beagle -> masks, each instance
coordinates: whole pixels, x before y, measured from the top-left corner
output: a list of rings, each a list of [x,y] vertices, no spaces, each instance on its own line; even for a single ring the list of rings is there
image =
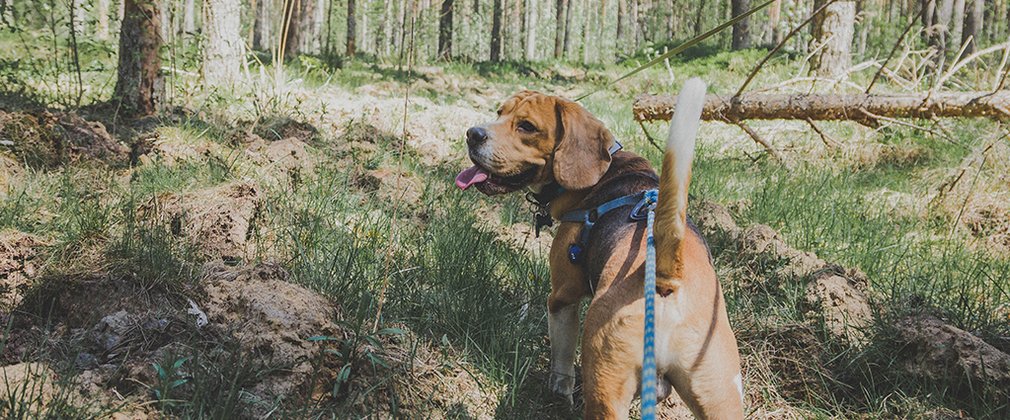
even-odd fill
[[[662,176],[658,176],[645,159],[620,149],[609,130],[578,103],[532,91],[521,91],[504,102],[495,121],[468,129],[466,136],[469,158],[475,165],[462,171],[454,181],[461,190],[473,187],[488,195],[507,193],[530,187],[546,214],[560,223],[550,252],[551,292],[548,301],[551,354],[550,388],[571,402],[575,387],[575,360],[579,326],[578,303],[585,297],[593,298],[585,317],[581,352],[585,418],[626,418],[639,387],[643,352],[643,264],[646,252],[645,222],[632,218],[632,204],[596,216],[592,224],[562,221],[568,212],[595,208],[617,198],[659,188],[654,232],[657,259],[656,342],[657,386],[662,400],[674,389],[697,417],[724,419],[743,418],[743,391],[737,343],[728,321],[723,295],[705,241],[686,217],[688,186],[701,108],[705,98],[705,84],[696,78],[687,82],[678,102],[663,160]],[[573,257],[573,244],[581,244],[578,258]]]

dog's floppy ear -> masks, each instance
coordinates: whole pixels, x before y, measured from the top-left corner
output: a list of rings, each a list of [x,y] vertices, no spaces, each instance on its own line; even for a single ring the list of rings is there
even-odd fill
[[[570,190],[579,190],[588,188],[598,183],[609,167],[612,159],[608,149],[613,142],[613,137],[603,124],[580,105],[571,101],[558,99],[555,106],[558,120],[558,129],[557,138],[560,139],[555,151],[552,170],[555,180],[564,188]]]

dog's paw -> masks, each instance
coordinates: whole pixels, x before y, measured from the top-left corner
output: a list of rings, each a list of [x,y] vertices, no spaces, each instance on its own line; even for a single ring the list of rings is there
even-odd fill
[[[551,372],[549,382],[550,390],[566,399],[569,404],[573,404],[573,399],[575,380],[575,376],[557,372]]]

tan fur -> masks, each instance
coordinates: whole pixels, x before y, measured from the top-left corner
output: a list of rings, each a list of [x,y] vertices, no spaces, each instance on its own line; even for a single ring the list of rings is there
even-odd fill
[[[570,262],[567,256],[568,246],[575,241],[582,226],[577,223],[563,223],[558,227],[550,254],[552,290],[548,302],[552,346],[551,389],[570,398],[574,388],[573,366],[566,366],[575,358],[572,336],[571,314],[583,298],[593,297],[585,319],[582,343],[583,386],[586,418],[626,418],[640,381],[643,337],[643,266],[646,239],[641,235],[625,235],[616,240],[615,251],[607,256],[594,291],[583,267]],[[743,401],[735,381],[740,372],[736,341],[728,321],[722,293],[702,238],[686,226],[684,212],[665,214],[656,227],[657,241],[672,245],[659,252],[663,297],[656,300],[657,362],[660,376],[668,380],[697,416],[704,418],[734,419],[743,417]],[[563,99],[527,91],[517,94],[504,103],[497,121],[485,126],[496,154],[507,158],[496,162],[478,162],[496,174],[508,174],[507,169],[539,161],[542,166],[531,183],[534,189],[556,180],[569,190],[552,202],[551,212],[555,218],[578,207],[604,175],[625,169],[611,167],[611,160],[606,151],[614,139],[602,124],[580,106]],[[663,182],[659,197],[682,197],[686,205],[686,182],[682,191]],[[538,133],[517,132],[515,124],[525,119],[538,126]]]

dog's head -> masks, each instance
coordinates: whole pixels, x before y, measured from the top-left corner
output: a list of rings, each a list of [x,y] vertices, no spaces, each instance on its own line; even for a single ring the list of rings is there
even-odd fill
[[[555,181],[567,190],[581,190],[595,185],[609,168],[611,157],[608,149],[614,142],[614,138],[604,125],[580,105],[569,100],[532,91],[523,91],[507,99],[498,111],[498,118],[493,122],[469,128],[466,134],[469,158],[476,165],[462,171],[456,178],[456,185],[464,190],[472,186],[489,195],[512,192],[527,186],[539,187]]]

